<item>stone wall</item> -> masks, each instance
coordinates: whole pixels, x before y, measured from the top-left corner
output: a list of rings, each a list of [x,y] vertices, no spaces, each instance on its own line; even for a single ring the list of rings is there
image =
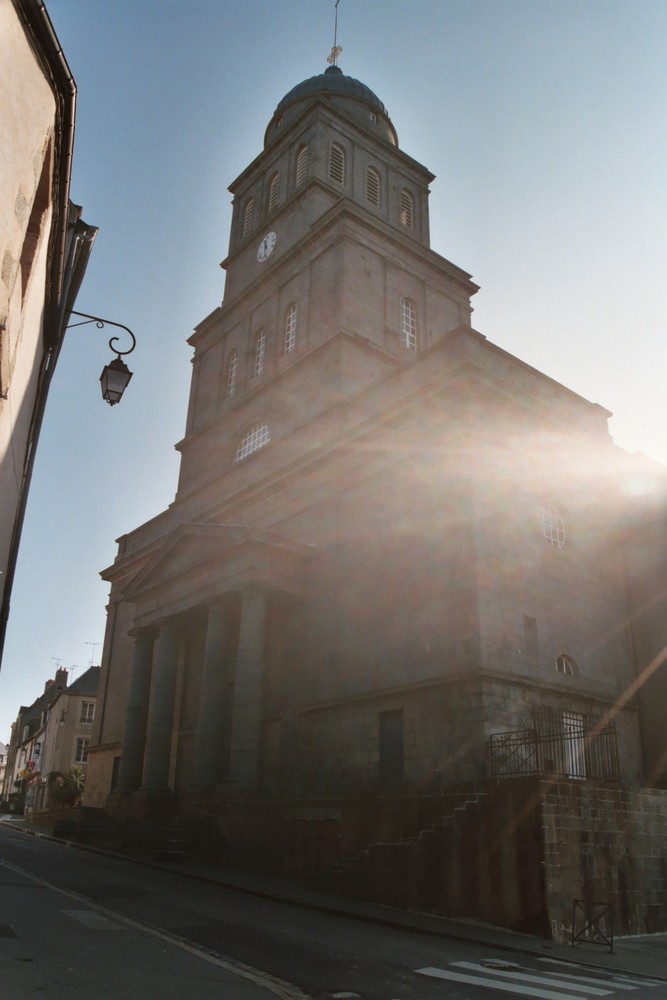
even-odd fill
[[[226,862],[315,880],[318,887],[339,895],[462,918],[474,918],[565,942],[570,940],[574,899],[612,905],[615,935],[667,931],[667,792],[654,789],[630,790],[576,782],[554,783],[536,779],[519,779],[437,795],[397,795],[282,801],[232,801],[215,803],[216,814],[209,817],[217,838],[214,852]]]
[[[542,784],[542,819],[544,846],[546,903],[551,924],[551,935],[558,940],[567,940],[571,932],[574,899],[613,904],[615,934],[641,934],[667,931],[667,791],[647,788],[629,790],[572,783]]]

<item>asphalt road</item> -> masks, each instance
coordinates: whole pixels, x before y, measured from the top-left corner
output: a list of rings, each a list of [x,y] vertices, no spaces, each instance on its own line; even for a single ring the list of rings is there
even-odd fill
[[[67,847],[0,828],[0,1000],[40,997],[57,1000],[266,1000],[353,994],[367,1000],[497,1000],[504,997],[530,997],[534,1000],[583,1000],[598,997],[667,1000],[667,986],[537,958],[516,958],[493,948],[398,930],[301,908],[190,880],[178,874]]]

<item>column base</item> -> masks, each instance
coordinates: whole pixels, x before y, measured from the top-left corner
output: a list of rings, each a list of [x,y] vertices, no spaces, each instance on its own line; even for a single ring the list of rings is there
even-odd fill
[[[176,811],[176,797],[171,789],[150,789],[140,788],[132,794],[130,811],[133,818],[142,819],[149,819],[172,814]]]

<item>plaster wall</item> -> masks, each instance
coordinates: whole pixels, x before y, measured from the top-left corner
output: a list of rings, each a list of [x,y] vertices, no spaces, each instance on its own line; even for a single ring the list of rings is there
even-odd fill
[[[0,517],[0,589],[3,585],[14,521],[21,490],[26,445],[42,355],[42,328],[47,254],[52,218],[50,183],[53,134],[56,108],[53,94],[31,50],[13,4],[5,0],[0,5],[0,62],[4,69],[0,77],[0,122],[3,140],[0,162],[0,293],[0,322],[6,329],[0,329],[0,495],[2,499],[2,513]]]

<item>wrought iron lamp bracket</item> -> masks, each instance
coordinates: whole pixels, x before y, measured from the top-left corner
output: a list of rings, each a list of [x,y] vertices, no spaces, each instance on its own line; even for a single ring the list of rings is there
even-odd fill
[[[72,310],[71,315],[86,317],[82,322],[69,324],[68,328],[76,327],[88,324],[94,322],[99,329],[103,329],[106,326],[112,326],[125,330],[131,339],[131,346],[123,352],[113,345],[121,338],[115,336],[111,337],[108,343],[110,349],[119,357],[130,354],[136,348],[136,338],[132,331],[126,326],[122,324],[78,311]]]

